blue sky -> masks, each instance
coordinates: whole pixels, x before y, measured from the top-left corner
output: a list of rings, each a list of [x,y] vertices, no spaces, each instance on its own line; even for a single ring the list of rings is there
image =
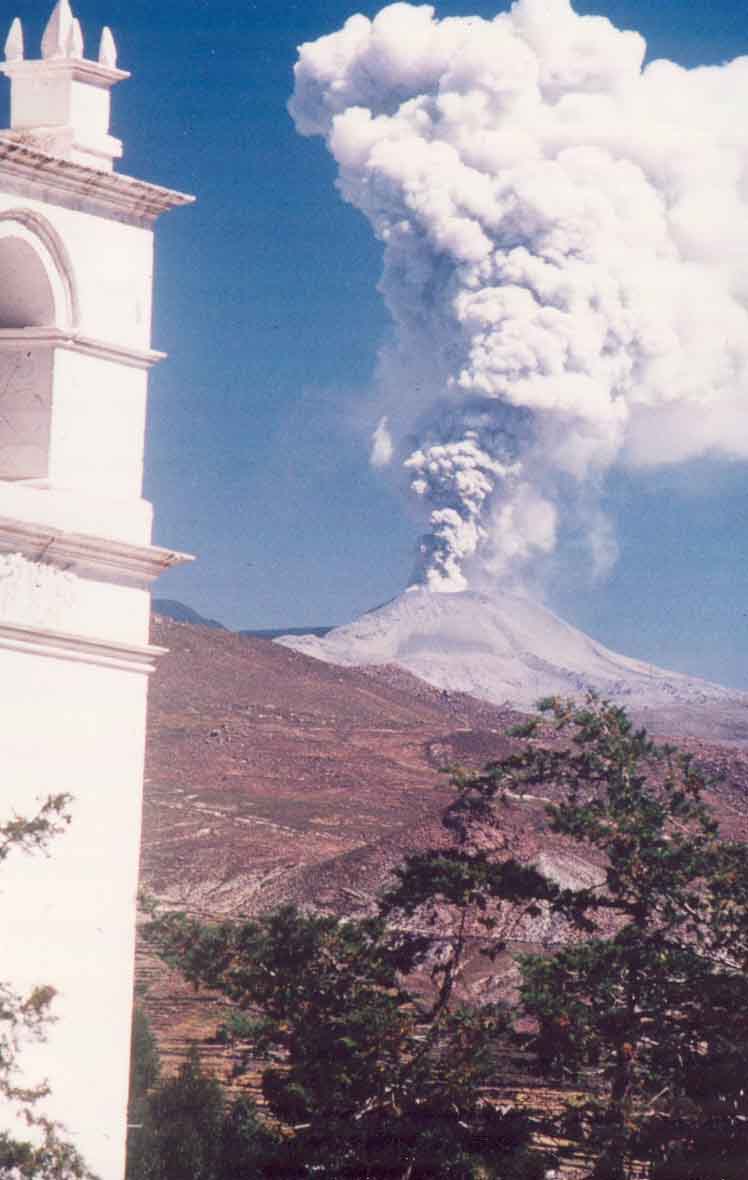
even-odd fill
[[[235,3],[194,0],[158,5],[140,0],[80,0],[74,7],[91,42],[104,22],[113,26],[122,64],[134,77],[115,91],[113,129],[126,142],[122,171],[197,194],[196,207],[167,215],[158,226],[154,344],[171,355],[152,375],[146,489],[156,508],[156,542],[196,553],[199,561],[162,579],[156,590],[239,628],[342,623],[403,590],[411,572],[418,529],[399,496],[369,467],[360,407],[388,321],[376,288],[382,254],[362,216],[338,198],[333,167],[320,140],[299,138],[286,111],[297,44],[338,28],[355,10],[373,16],[381,4],[312,0]],[[639,477],[611,476],[604,501],[616,524],[621,551],[619,564],[604,584],[557,586],[551,605],[612,647],[659,663],[748,688],[748,528],[747,467],[707,462]],[[744,7],[736,2],[585,0],[578,12],[599,12],[646,35],[652,56],[667,56],[685,65],[720,62],[748,51]],[[27,55],[38,45],[47,0],[21,0],[3,8],[8,20],[20,14],[27,33]],[[450,0],[435,6],[439,15],[494,15],[503,5],[482,0]]]

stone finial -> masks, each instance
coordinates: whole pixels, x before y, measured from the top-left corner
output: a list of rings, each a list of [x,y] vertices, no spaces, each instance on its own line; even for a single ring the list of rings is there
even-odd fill
[[[5,57],[7,61],[21,61],[24,57],[24,42],[22,25],[20,20],[17,16],[12,23],[5,44]]]
[[[67,57],[75,59],[83,59],[84,53],[84,40],[81,26],[78,19],[74,17],[67,42]]]
[[[69,0],[58,0],[43,35],[42,42],[42,55],[43,59],[62,58],[70,56],[69,49],[73,31],[74,19]]]
[[[130,75],[116,66],[117,50],[111,33],[108,28],[102,32],[98,62],[86,59],[83,32],[68,0],[51,0],[55,6],[43,34],[40,60],[25,58],[20,20],[14,21],[6,43],[7,60],[0,64],[0,74],[9,77],[11,84],[11,131],[22,133],[26,142],[37,146],[46,154],[101,171],[111,171],[122,154],[122,143],[110,134],[110,89]]]
[[[99,64],[109,68],[116,68],[117,62],[117,47],[112,33],[109,27],[105,26],[102,31],[98,58]]]

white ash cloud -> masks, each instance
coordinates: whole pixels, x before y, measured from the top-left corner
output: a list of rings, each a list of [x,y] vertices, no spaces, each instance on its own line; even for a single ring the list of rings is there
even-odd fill
[[[604,569],[615,557],[615,541],[594,497],[614,463],[636,468],[683,461],[704,455],[748,459],[748,133],[742,113],[748,108],[748,57],[717,67],[687,70],[664,60],[642,67],[646,44],[637,33],[617,30],[606,18],[576,15],[567,0],[520,0],[492,21],[476,18],[437,19],[433,7],[393,3],[372,20],[353,15],[340,31],[301,47],[290,109],[301,134],[323,136],[338,165],[340,193],[365,214],[386,249],[381,289],[396,326],[395,341],[382,350],[378,378],[380,418],[371,449],[375,466],[397,459],[429,520],[421,575],[434,589],[459,589],[495,578],[516,577],[554,549],[570,519],[587,530],[590,568]]]
[[[370,458],[371,465],[376,468],[387,466],[392,460],[394,453],[394,444],[389,429],[388,420],[386,414],[379,421],[372,435]]]

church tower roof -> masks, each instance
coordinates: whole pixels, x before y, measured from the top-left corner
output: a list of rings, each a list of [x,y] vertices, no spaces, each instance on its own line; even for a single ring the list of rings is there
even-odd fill
[[[5,45],[5,62],[0,68],[11,80],[11,131],[23,136],[24,142],[37,146],[53,155],[103,171],[110,171],[122,153],[121,142],[109,134],[111,88],[117,83],[129,77],[128,73],[117,68],[117,49],[109,28],[102,30],[97,60],[86,59],[83,30],[68,0],[58,0],[45,28],[41,44],[41,56],[36,59],[26,59],[22,24],[19,18],[14,18]]]
[[[105,215],[115,215],[147,224],[170,208],[191,203],[193,197],[115,172],[115,163],[122,155],[122,143],[109,133],[111,88],[131,75],[117,66],[117,48],[111,29],[104,27],[100,36],[97,60],[86,59],[84,33],[68,0],[58,0],[44,29],[39,58],[27,58],[23,26],[18,16],[12,22],[5,43],[5,60],[0,69],[11,82],[11,126],[0,132],[0,168],[6,177],[15,176],[19,184],[39,185],[63,203],[84,199],[92,207],[96,204]]]

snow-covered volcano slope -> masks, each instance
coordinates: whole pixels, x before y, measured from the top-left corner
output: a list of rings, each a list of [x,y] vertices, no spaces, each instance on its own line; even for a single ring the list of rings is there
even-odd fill
[[[638,720],[663,732],[736,740],[748,740],[748,695],[617,654],[568,624],[537,603],[510,593],[491,598],[474,592],[442,594],[413,588],[384,606],[321,638],[312,636],[285,636],[275,641],[323,661],[346,666],[396,664],[434,686],[450,691],[462,691],[495,703],[509,702],[520,708],[530,708],[539,698],[550,695],[581,696],[588,688],[627,707]]]

